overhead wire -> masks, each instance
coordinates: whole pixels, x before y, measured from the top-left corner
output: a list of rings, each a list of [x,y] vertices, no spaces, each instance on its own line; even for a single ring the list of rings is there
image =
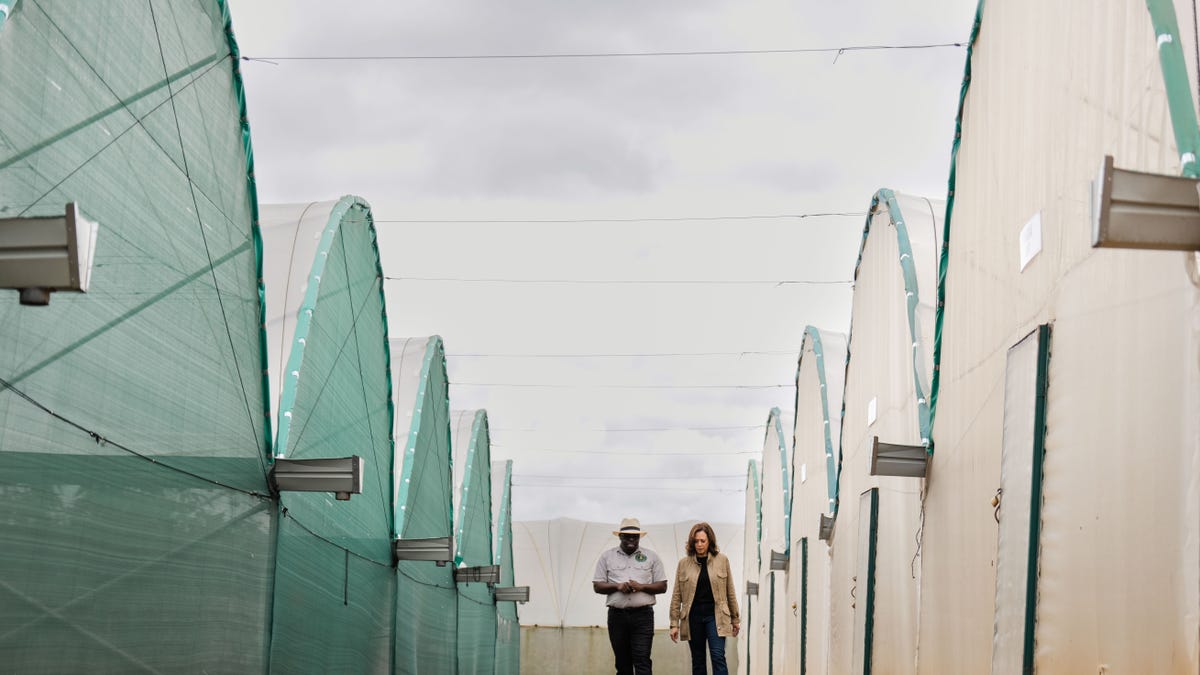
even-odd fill
[[[244,61],[259,61],[271,63],[282,61],[422,61],[445,60],[509,60],[659,57],[728,56],[782,54],[808,54],[833,53],[839,56],[848,52],[902,50],[914,50],[965,47],[965,42],[937,43],[901,45],[857,45],[833,47],[728,50],[613,52],[537,53],[515,54],[446,54],[382,55],[311,55],[289,56],[241,56]]]
[[[794,387],[795,383],[752,385],[653,385],[631,384],[580,384],[558,383],[497,383],[452,381],[451,386],[467,386],[509,388],[555,388],[578,389],[648,389],[652,390],[667,389],[744,389],[753,390],[787,388]]]
[[[737,479],[745,479],[745,472],[735,474],[715,474],[687,476],[648,475],[626,476],[585,476],[589,480],[677,480]],[[552,479],[580,479],[585,477],[578,475],[562,475],[528,474],[514,474],[513,478]]]
[[[640,353],[546,354],[490,353],[458,353],[448,354],[448,358],[456,359],[461,358],[639,358],[662,357],[701,357],[724,356],[769,355],[785,355],[794,356],[798,354],[798,350],[779,350],[777,351],[746,351],[724,352],[680,352]]]
[[[667,486],[626,486],[592,485],[539,484],[519,483],[514,481],[512,485],[516,487],[537,488],[595,489],[670,492],[713,492],[734,494],[744,492],[746,488],[694,488]]]
[[[629,279],[527,279],[493,278],[442,277],[400,276],[384,276],[389,281],[455,282],[464,283],[554,284],[583,285],[771,285],[776,287],[794,285],[853,285],[852,279],[821,280],[813,279],[779,280],[715,280],[701,279],[679,280]]]
[[[587,432],[652,432],[675,431],[705,431],[762,429],[763,424],[751,425],[721,426],[697,427],[680,426],[670,427],[643,427],[639,428],[619,427],[593,427],[589,428],[561,427],[490,427],[490,432],[541,432],[545,431],[558,432],[568,431]],[[493,447],[500,445],[493,443]]]
[[[556,448],[521,448],[521,452],[545,452],[567,454],[612,455],[634,455],[643,457],[652,456],[678,455],[697,456],[710,456],[715,457],[735,455],[758,454],[762,450],[728,451],[676,451],[640,450],[619,451],[615,450],[575,450]]]
[[[550,224],[667,222],[751,220],[784,219],[803,219],[819,217],[865,217],[867,212],[825,212],[819,213],[708,216],[648,217],[626,218],[584,218],[562,219],[440,219],[374,220],[378,224]]]

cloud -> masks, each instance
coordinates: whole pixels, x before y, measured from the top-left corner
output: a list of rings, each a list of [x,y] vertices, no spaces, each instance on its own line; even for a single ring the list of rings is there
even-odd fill
[[[863,210],[880,186],[943,197],[964,53],[959,50],[831,54],[575,59],[400,61],[288,61],[243,63],[260,198],[266,201],[305,201],[358,193],[374,206],[385,275],[523,279],[849,279],[864,225],[861,217],[738,221],[519,223],[396,223],[416,219],[565,219],[744,215]],[[519,520],[564,516],[605,522],[633,512],[647,522],[738,520],[747,461],[761,452],[767,412],[777,405],[791,424],[792,389],[642,389],[472,387],[467,382],[638,384],[785,383],[795,377],[796,357],[567,359],[457,358],[462,353],[655,353],[798,349],[805,324],[846,331],[852,294],[847,286],[595,285],[388,281],[385,287],[391,336],[441,334],[446,340],[453,409],[486,408],[495,431],[493,457],[515,459],[514,517]],[[310,0],[238,0],[230,4],[242,53],[250,56],[553,53],[770,49],[943,41],[967,37],[974,7],[957,2],[815,4],[776,0],[742,4],[725,0],[516,0],[505,3],[365,0],[344,6]],[[626,433],[596,428],[738,426],[757,426],[749,430]],[[604,476],[735,475],[699,481],[601,480]],[[522,475],[574,476],[582,487],[534,485]]]

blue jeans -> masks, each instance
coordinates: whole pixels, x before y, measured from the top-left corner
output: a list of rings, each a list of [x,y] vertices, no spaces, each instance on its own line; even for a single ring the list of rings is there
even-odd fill
[[[689,645],[691,653],[693,675],[708,675],[705,661],[706,651],[711,652],[711,659],[714,675],[729,675],[725,657],[725,638],[718,635],[717,624],[715,615],[711,610],[704,614],[693,612],[689,614],[689,624],[690,636]]]

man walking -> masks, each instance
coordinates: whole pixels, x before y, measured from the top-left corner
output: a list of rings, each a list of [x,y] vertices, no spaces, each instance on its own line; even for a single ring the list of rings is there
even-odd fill
[[[652,675],[651,648],[654,630],[653,607],[656,595],[667,591],[667,580],[663,566],[657,554],[640,546],[640,537],[646,534],[637,518],[625,518],[614,533],[620,540],[619,546],[605,551],[598,560],[593,581],[594,592],[607,596],[609,638],[614,652],[617,675]]]

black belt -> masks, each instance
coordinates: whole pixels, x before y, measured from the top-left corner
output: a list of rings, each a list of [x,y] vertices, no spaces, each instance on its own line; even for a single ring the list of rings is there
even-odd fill
[[[609,611],[628,612],[638,611],[645,610],[652,610],[654,605],[644,605],[646,606],[630,607],[626,608],[616,607],[608,607]]]

